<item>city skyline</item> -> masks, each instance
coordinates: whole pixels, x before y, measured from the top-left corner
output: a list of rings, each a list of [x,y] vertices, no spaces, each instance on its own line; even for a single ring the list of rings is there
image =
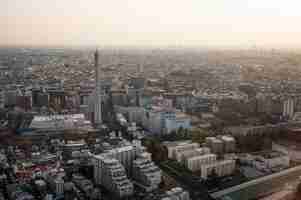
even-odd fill
[[[120,1],[110,1],[110,2],[91,0],[89,2],[80,0],[74,1],[66,0],[54,2],[43,2],[35,0],[22,2],[4,0],[0,14],[0,22],[2,31],[0,35],[0,46],[15,46],[19,45],[40,46],[79,46],[83,45],[128,46],[228,46],[236,46],[241,47],[255,45],[273,47],[301,47],[301,41],[298,36],[301,32],[301,28],[296,26],[301,18],[298,9],[301,3],[295,0],[288,2],[267,0],[263,1],[255,0],[233,1],[216,1],[175,1],[167,0],[163,2],[155,0],[150,2],[134,0]]]

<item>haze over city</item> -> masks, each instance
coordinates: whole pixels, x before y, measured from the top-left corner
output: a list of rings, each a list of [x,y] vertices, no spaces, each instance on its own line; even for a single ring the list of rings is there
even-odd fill
[[[106,0],[0,0],[0,200],[301,200],[301,25],[301,0]]]
[[[2,0],[0,11],[0,46],[11,45],[15,46],[22,45],[39,46],[43,45],[50,46],[62,45],[67,46],[85,45],[102,46],[110,45],[151,46],[233,46],[242,47],[255,45],[273,47],[299,47],[301,43],[300,35],[301,29],[298,25],[301,19],[299,10],[301,2],[297,0],[284,1],[280,0],[212,0],[208,1],[200,0],[187,0],[183,1],[167,0],[163,1],[157,0],[150,1],[142,0],[112,0],[108,1],[102,0],[60,0],[50,1],[28,0],[24,1],[10,0]]]

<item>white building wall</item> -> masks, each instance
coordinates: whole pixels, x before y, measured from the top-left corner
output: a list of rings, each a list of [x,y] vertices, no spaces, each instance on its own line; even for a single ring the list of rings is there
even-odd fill
[[[286,117],[292,118],[294,114],[294,108],[295,110],[294,106],[295,108],[294,104],[294,100],[291,98],[288,99],[283,102],[283,116],[288,116]]]
[[[202,165],[201,170],[201,177],[206,180],[211,173],[213,169],[214,169],[218,176],[220,177],[232,174],[235,169],[235,161],[233,160],[223,160],[225,161],[214,162],[216,163],[206,165]]]
[[[215,163],[216,161],[217,156],[214,154],[208,154],[206,155],[198,156],[189,158],[185,161],[185,165],[188,169],[192,171],[196,171],[200,170],[203,165],[207,165]]]

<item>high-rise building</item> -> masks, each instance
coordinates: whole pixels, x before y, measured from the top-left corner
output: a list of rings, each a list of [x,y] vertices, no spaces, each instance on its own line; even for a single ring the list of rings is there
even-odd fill
[[[102,123],[102,117],[101,100],[101,94],[102,96],[101,87],[100,73],[99,62],[99,57],[98,50],[96,50],[96,52],[94,54],[95,74],[95,90],[94,107],[94,122],[97,126],[98,125]]]

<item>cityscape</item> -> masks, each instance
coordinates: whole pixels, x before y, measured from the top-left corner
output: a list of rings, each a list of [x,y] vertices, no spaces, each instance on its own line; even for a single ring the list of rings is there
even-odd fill
[[[15,22],[30,18],[14,10],[17,21],[5,22],[16,27],[7,26],[0,35],[0,200],[301,200],[301,52],[294,34],[298,32],[285,16],[279,15],[279,27],[287,27],[283,32],[270,25],[271,32],[276,32],[272,37],[267,37],[265,17],[257,13],[251,4],[246,8],[239,4],[242,13],[229,8],[234,3],[204,3],[204,8],[218,8],[216,12],[235,13],[243,18],[244,11],[254,18],[260,16],[263,20],[247,21],[257,34],[253,39],[242,32],[247,30],[239,20],[233,20],[232,36],[224,29],[227,24],[220,14],[219,35],[197,29],[189,30],[202,15],[193,7],[201,5],[188,0],[188,4],[165,2],[161,6],[148,3],[143,5],[134,0],[127,0],[122,9],[113,3],[105,4],[101,11],[111,16],[100,22],[95,19],[84,25],[75,19],[88,17],[75,12],[78,1],[73,4],[65,0],[54,5],[63,7],[61,11],[51,10],[53,5],[45,2],[45,6],[32,0],[28,3],[42,10],[32,15],[35,20],[47,16],[49,20],[42,23],[36,21],[26,28]],[[56,32],[50,28],[55,17],[59,16],[59,11],[66,15],[61,15],[60,31]],[[91,4],[81,3],[86,6],[92,17],[101,5],[93,0]],[[95,26],[95,32],[73,39],[79,29],[87,30]],[[294,8],[274,3],[284,13],[294,13]],[[24,12],[38,11],[20,2]],[[274,12],[257,2],[261,9],[274,16]],[[69,12],[77,16],[74,20],[64,21]],[[18,3],[7,3],[7,9],[12,11]],[[158,23],[154,23],[155,14],[162,16]],[[206,20],[212,19],[212,31],[216,25],[213,18],[207,16]],[[170,10],[169,18],[160,12]],[[196,24],[211,27],[202,21]],[[116,29],[117,25],[124,28],[122,32]],[[244,31],[235,33],[237,27]],[[121,23],[123,16],[126,21],[125,25]],[[243,35],[236,40],[237,33]],[[6,17],[0,16],[0,22]],[[120,23],[114,23],[117,17]],[[49,29],[42,29],[45,24]]]

